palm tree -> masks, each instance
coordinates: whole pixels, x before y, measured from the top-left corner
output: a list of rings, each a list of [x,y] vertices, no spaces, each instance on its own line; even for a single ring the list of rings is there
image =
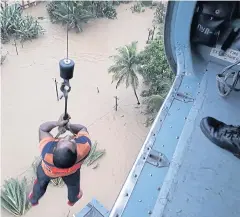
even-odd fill
[[[127,88],[131,85],[132,87],[137,100],[137,104],[140,105],[140,103],[136,90],[138,88],[139,84],[139,80],[137,75],[139,66],[139,61],[137,53],[137,41],[135,41],[128,45],[118,48],[117,47],[118,55],[110,56],[113,58],[114,64],[108,69],[108,73],[112,73],[112,84],[115,80],[117,82],[116,86],[116,90],[120,84],[125,82]]]

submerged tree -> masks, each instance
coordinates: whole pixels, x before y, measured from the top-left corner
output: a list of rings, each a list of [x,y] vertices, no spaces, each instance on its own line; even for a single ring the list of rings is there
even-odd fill
[[[174,75],[171,70],[168,63],[165,53],[163,41],[164,40],[158,39],[151,41],[139,55],[139,59],[141,66],[139,71],[143,77],[144,79],[145,85],[146,83],[149,87],[149,91],[145,95],[149,95],[156,94],[160,93],[166,89],[167,84],[171,84],[174,78]]]
[[[146,111],[145,111],[148,116],[147,121],[147,125],[151,124],[160,108],[173,82],[175,76],[172,72],[169,66],[167,59],[165,55],[163,40],[160,38],[158,38],[152,41],[151,41],[139,55],[139,59],[140,63],[139,72],[143,77],[144,81],[148,88],[147,90],[142,91],[141,96],[145,97],[144,104],[146,104]]]
[[[115,49],[118,51],[118,55],[111,56],[112,59],[113,57],[114,64],[108,70],[109,73],[112,73],[112,82],[117,81],[116,88],[117,89],[120,84],[125,83],[127,89],[130,85],[133,89],[138,105],[140,105],[140,102],[136,91],[139,85],[139,80],[137,74],[138,74],[139,62],[137,51],[137,42],[135,41],[128,45]]]
[[[93,13],[85,8],[84,7],[84,2],[82,1],[53,1],[47,4],[47,10],[49,14],[51,22],[56,23],[61,23],[64,25],[68,23],[70,29],[71,28],[76,29],[77,32],[81,32],[83,31],[82,27],[82,23],[85,23],[89,21],[89,19],[93,18],[94,17]]]

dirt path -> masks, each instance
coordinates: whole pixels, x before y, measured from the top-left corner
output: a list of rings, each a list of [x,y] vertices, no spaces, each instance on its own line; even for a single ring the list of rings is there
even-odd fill
[[[130,43],[135,40],[139,41],[139,49],[144,46],[153,15],[153,11],[149,9],[140,14],[131,14],[130,5],[120,5],[118,9],[118,20],[100,19],[86,25],[82,34],[70,33],[69,55],[75,62],[75,68],[74,77],[71,81],[72,89],[69,102],[69,112],[72,117],[72,122],[87,125],[93,141],[97,140],[100,148],[106,149],[106,156],[100,160],[100,165],[97,169],[83,168],[81,175],[81,187],[84,192],[84,198],[71,209],[71,214],[79,211],[93,198],[99,200],[107,209],[111,208],[143,143],[148,131],[143,125],[144,119],[140,108],[136,108],[136,100],[131,88],[127,89],[123,86],[116,90],[115,85],[111,85],[111,76],[106,72],[111,63],[108,57],[115,53],[115,48]],[[2,128],[1,167],[2,171],[1,182],[8,177],[14,177],[28,168],[35,156],[39,156],[38,146],[38,128],[41,123],[50,120],[56,120],[63,111],[63,101],[57,103],[54,86],[53,77],[59,78],[59,70],[58,66],[59,60],[65,57],[66,45],[66,34],[63,26],[51,24],[47,18],[40,21],[47,31],[44,36],[31,42],[26,42],[23,48],[18,45],[19,53],[17,57],[14,46],[10,44],[3,46],[10,53],[2,68]],[[25,216],[40,217],[44,216],[63,217],[67,216],[69,208],[66,203],[67,199],[67,187],[59,188],[49,187],[46,194],[41,200],[39,206],[31,209]],[[43,3],[34,8],[28,9],[26,12],[36,16],[48,17]],[[113,111],[115,94],[119,97],[120,108],[118,112]],[[4,217],[10,216],[6,212],[2,212]],[[96,92],[99,87],[100,93]]]

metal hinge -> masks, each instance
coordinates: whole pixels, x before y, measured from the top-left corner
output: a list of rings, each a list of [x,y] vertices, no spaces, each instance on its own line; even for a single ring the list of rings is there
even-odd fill
[[[186,93],[177,92],[174,97],[175,99],[186,103],[190,102],[194,102],[194,98],[191,97]]]
[[[168,167],[170,163],[166,156],[162,153],[152,149],[149,154],[147,159],[146,162],[160,168],[161,167]]]

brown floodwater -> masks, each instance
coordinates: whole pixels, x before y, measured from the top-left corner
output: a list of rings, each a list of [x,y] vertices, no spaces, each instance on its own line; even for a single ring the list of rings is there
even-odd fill
[[[142,108],[137,106],[135,96],[130,86],[127,90],[124,85],[116,91],[115,84],[111,84],[111,77],[107,72],[108,68],[112,63],[108,56],[115,54],[117,47],[137,41],[139,50],[144,47],[148,34],[148,28],[152,27],[153,10],[148,9],[143,13],[131,13],[130,4],[122,4],[117,8],[118,20],[98,19],[85,24],[83,33],[76,34],[73,30],[69,34],[69,57],[75,61],[74,77],[71,81],[72,90],[69,95],[69,112],[72,118],[72,123],[80,123],[88,127],[92,140],[98,142],[100,149],[106,149],[106,154],[99,162],[99,168],[83,167],[81,175],[81,186],[85,196],[71,210],[71,214],[78,212],[93,198],[97,198],[107,209],[111,208],[134,162],[147,134],[148,130],[144,125],[145,117],[141,114]],[[10,52],[1,68],[1,175],[1,182],[10,177],[15,177],[29,169],[35,156],[39,156],[38,143],[38,127],[43,122],[51,120],[57,120],[63,112],[64,101],[57,102],[53,78],[59,80],[59,60],[66,57],[66,30],[63,26],[50,23],[45,7],[45,2],[26,10],[25,13],[45,18],[39,22],[45,29],[45,34],[37,39],[23,43],[23,47],[18,43],[19,56],[16,53],[15,48],[11,43],[3,45],[3,50]],[[40,201],[39,206],[32,208],[25,216],[40,217],[45,216],[62,217],[67,216],[69,208],[67,204],[67,187],[58,188],[49,186],[45,195]],[[114,112],[115,96],[119,97],[119,110]],[[4,211],[2,216],[6,217],[10,215]],[[141,86],[137,92],[140,93]],[[96,92],[98,87],[100,92]]]

